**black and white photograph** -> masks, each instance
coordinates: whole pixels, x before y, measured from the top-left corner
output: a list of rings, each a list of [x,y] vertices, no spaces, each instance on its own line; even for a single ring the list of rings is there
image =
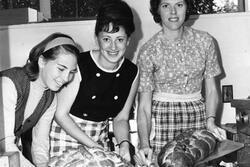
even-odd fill
[[[250,2],[246,0],[0,0],[0,167],[171,167],[243,167],[250,166],[249,146],[250,130],[249,122],[250,110],[250,78],[247,74],[250,69]]]

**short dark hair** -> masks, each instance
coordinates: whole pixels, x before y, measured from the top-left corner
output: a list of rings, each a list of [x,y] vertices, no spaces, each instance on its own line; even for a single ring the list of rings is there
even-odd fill
[[[74,41],[71,37],[65,34],[59,33],[54,33],[50,35],[42,41],[32,48],[29,54],[29,57],[25,65],[24,64],[24,68],[30,80],[32,81],[36,80],[39,74],[39,67],[38,62],[39,58],[41,55],[47,60],[53,60],[57,58],[58,54],[61,50],[64,50],[75,55],[78,60],[79,51],[77,47],[72,45],[67,44],[63,45],[56,46],[44,51],[48,43],[49,43],[55,39],[61,37],[63,37],[71,39],[73,41]]]
[[[161,18],[158,12],[159,6],[161,2],[161,0],[150,0],[150,11],[153,16],[153,18],[155,22],[160,24],[161,26],[162,22]],[[190,15],[190,12],[191,4],[190,0],[184,0],[187,6],[186,15],[185,21],[187,21]]]
[[[123,27],[128,37],[134,32],[135,28],[133,17],[133,14],[131,9],[127,3],[121,0],[107,0],[101,5],[98,11],[95,28],[95,35],[98,36],[99,32],[103,31],[108,32],[115,33],[113,32],[118,32],[120,27]],[[110,32],[109,28],[110,22],[112,24],[113,28]]]

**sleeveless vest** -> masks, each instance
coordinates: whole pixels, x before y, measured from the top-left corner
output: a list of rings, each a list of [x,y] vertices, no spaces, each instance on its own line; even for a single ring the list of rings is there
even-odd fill
[[[9,69],[0,72],[0,77],[5,76],[11,79],[13,82],[16,88],[17,92],[17,101],[15,111],[15,124],[14,133],[17,139],[22,138],[23,152],[24,156],[30,160],[32,162],[31,154],[30,150],[31,148],[32,136],[32,129],[36,124],[51,104],[54,98],[55,93],[50,90],[47,90],[44,92],[42,97],[31,116],[24,121],[26,122],[23,123],[26,104],[27,102],[30,89],[30,81],[25,71],[22,67],[16,67]]]

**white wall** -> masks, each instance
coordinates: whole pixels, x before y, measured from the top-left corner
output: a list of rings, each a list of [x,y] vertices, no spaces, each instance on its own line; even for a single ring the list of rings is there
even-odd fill
[[[68,34],[75,39],[76,43],[82,46],[81,50],[87,50],[90,48],[96,47],[94,37],[94,28],[95,20],[91,20],[89,21],[67,22],[45,23],[37,23],[31,24],[15,25],[7,26],[0,28],[0,33],[1,41],[0,49],[1,59],[4,59],[4,64],[1,63],[0,70],[6,68],[7,63],[10,67],[17,66],[22,66],[26,61],[28,57],[30,49],[50,34],[56,32],[60,32]]]
[[[199,29],[207,31],[217,40],[220,50],[223,68],[225,72],[225,76],[221,81],[221,85],[233,85],[234,93],[234,98],[246,98],[250,93],[250,78],[247,74],[250,69],[250,13],[236,13],[232,14],[227,14],[205,15],[199,17],[194,23],[193,27]],[[89,20],[87,21],[57,22],[55,23],[41,23],[0,27],[0,70],[15,66],[20,66],[24,64],[28,56],[29,50],[48,35],[54,32],[61,32],[69,34],[74,38],[77,43],[82,46],[82,50],[87,50],[96,47],[94,37],[94,20]],[[135,61],[139,47],[155,33],[160,30],[160,26],[154,23],[153,19],[149,11],[149,0],[126,0],[134,9],[135,20],[137,29],[131,41],[131,45],[126,55]],[[230,108],[230,103],[225,103],[222,110],[222,123],[231,122],[235,122],[235,116],[234,108]]]

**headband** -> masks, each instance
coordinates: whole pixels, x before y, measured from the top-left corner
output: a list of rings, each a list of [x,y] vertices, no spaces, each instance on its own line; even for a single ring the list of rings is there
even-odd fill
[[[57,46],[64,45],[71,45],[76,47],[76,46],[75,42],[71,39],[66,37],[59,37],[55,39],[48,43],[45,48],[44,51],[45,52],[48,50]]]

